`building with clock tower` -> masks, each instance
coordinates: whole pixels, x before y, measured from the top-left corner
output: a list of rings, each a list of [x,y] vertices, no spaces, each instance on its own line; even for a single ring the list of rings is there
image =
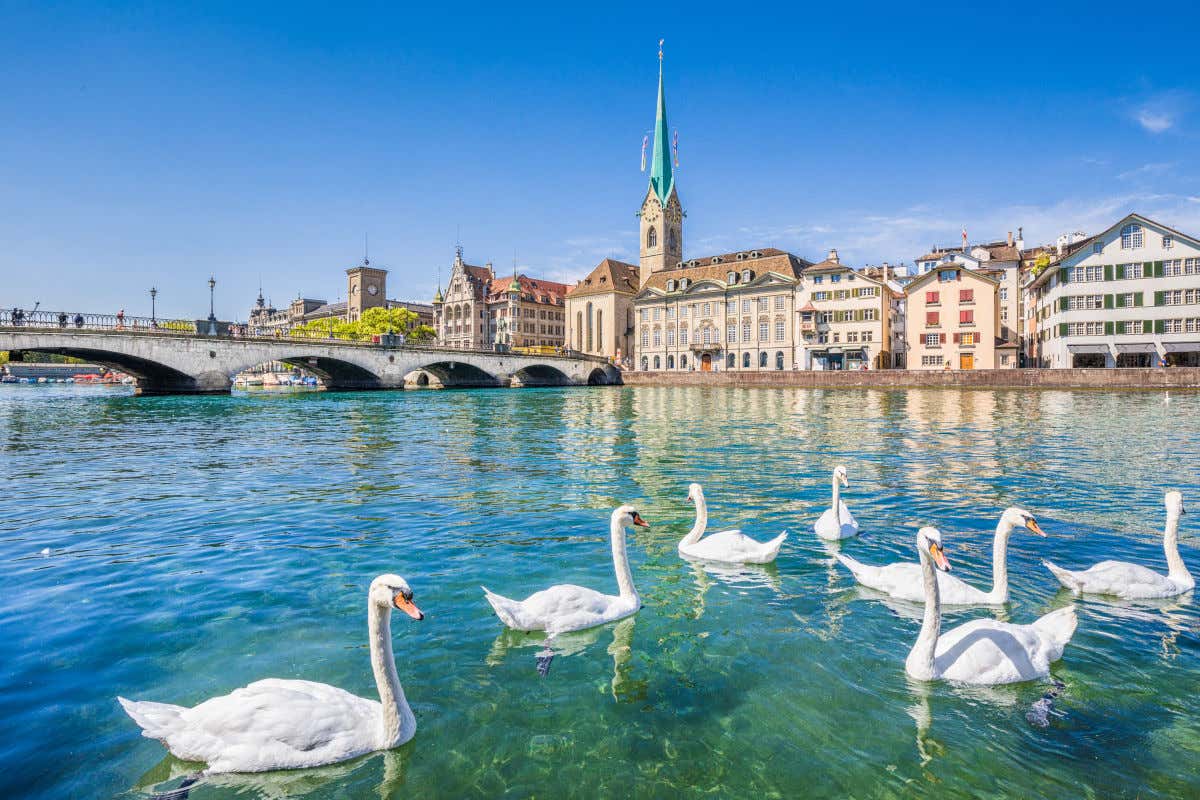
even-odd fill
[[[386,305],[386,270],[371,267],[368,259],[364,258],[362,264],[346,270],[348,283],[347,296],[346,321],[353,322],[358,320],[364,310],[375,307],[382,307]]]

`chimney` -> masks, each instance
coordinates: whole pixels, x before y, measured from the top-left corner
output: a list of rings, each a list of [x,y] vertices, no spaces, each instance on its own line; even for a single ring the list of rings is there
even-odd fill
[[[827,260],[834,263],[840,263],[838,254],[836,249],[830,248],[828,255]]]
[[[1019,249],[1024,250],[1023,227],[1018,228],[1017,236],[1016,245]]]
[[[887,261],[882,262],[882,282],[886,285],[888,279],[889,265]]]
[[[1013,233],[1011,230],[1007,232],[1007,245],[1011,247],[1014,244]]]

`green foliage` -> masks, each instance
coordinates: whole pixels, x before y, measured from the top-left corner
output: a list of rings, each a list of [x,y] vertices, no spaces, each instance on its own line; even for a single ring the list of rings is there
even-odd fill
[[[407,341],[430,341],[437,335],[432,327],[418,324],[418,315],[411,310],[397,307],[388,309],[378,307],[365,310],[358,321],[348,322],[340,318],[330,318],[313,320],[292,330],[316,338],[328,337],[358,341],[369,341],[372,336],[392,333],[404,335]]]
[[[1032,272],[1035,277],[1048,267],[1051,261],[1050,257],[1047,253],[1042,253],[1036,258],[1032,268]]]

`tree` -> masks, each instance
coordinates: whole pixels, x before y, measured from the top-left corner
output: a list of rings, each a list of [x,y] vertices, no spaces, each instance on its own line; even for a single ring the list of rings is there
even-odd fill
[[[407,341],[419,342],[432,340],[436,334],[433,328],[427,325],[420,325],[417,313],[403,307],[387,308],[377,307],[365,310],[357,321],[348,322],[340,318],[328,318],[309,321],[296,329],[314,337],[328,337],[360,341],[369,340],[372,336],[388,334],[399,334],[405,336]]]

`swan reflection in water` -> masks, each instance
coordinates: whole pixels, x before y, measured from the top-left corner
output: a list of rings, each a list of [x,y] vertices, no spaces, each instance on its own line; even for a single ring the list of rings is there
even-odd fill
[[[606,632],[611,631],[611,642],[605,651],[613,657],[614,670],[611,686],[614,699],[622,700],[629,677],[629,663],[632,657],[632,639],[637,616],[629,616],[615,623],[550,636],[542,632],[522,632],[505,627],[494,641],[485,659],[487,665],[493,667],[500,665],[507,657],[510,651],[536,648],[539,662],[548,664],[544,672],[539,664],[539,670],[544,675],[549,672],[548,661],[555,658],[575,656],[597,644]]]
[[[381,761],[382,767],[376,795],[382,800],[398,796],[405,779],[405,751],[414,745],[410,744],[399,749],[370,753],[353,760],[315,768],[254,773],[225,773],[203,776],[187,787],[179,788],[181,782],[203,770],[203,764],[186,762],[169,755],[145,773],[130,790],[137,795],[165,800],[187,800],[191,789],[218,788],[258,800],[283,800],[305,796],[316,791],[334,786],[345,788],[346,783],[357,776],[361,780],[371,780]]]
[[[736,564],[708,561],[682,556],[683,560],[690,564],[696,582],[697,590],[693,618],[700,619],[706,610],[705,597],[709,589],[716,584],[721,584],[734,589],[768,589],[778,596],[783,594],[778,569],[774,563],[764,564]]]

